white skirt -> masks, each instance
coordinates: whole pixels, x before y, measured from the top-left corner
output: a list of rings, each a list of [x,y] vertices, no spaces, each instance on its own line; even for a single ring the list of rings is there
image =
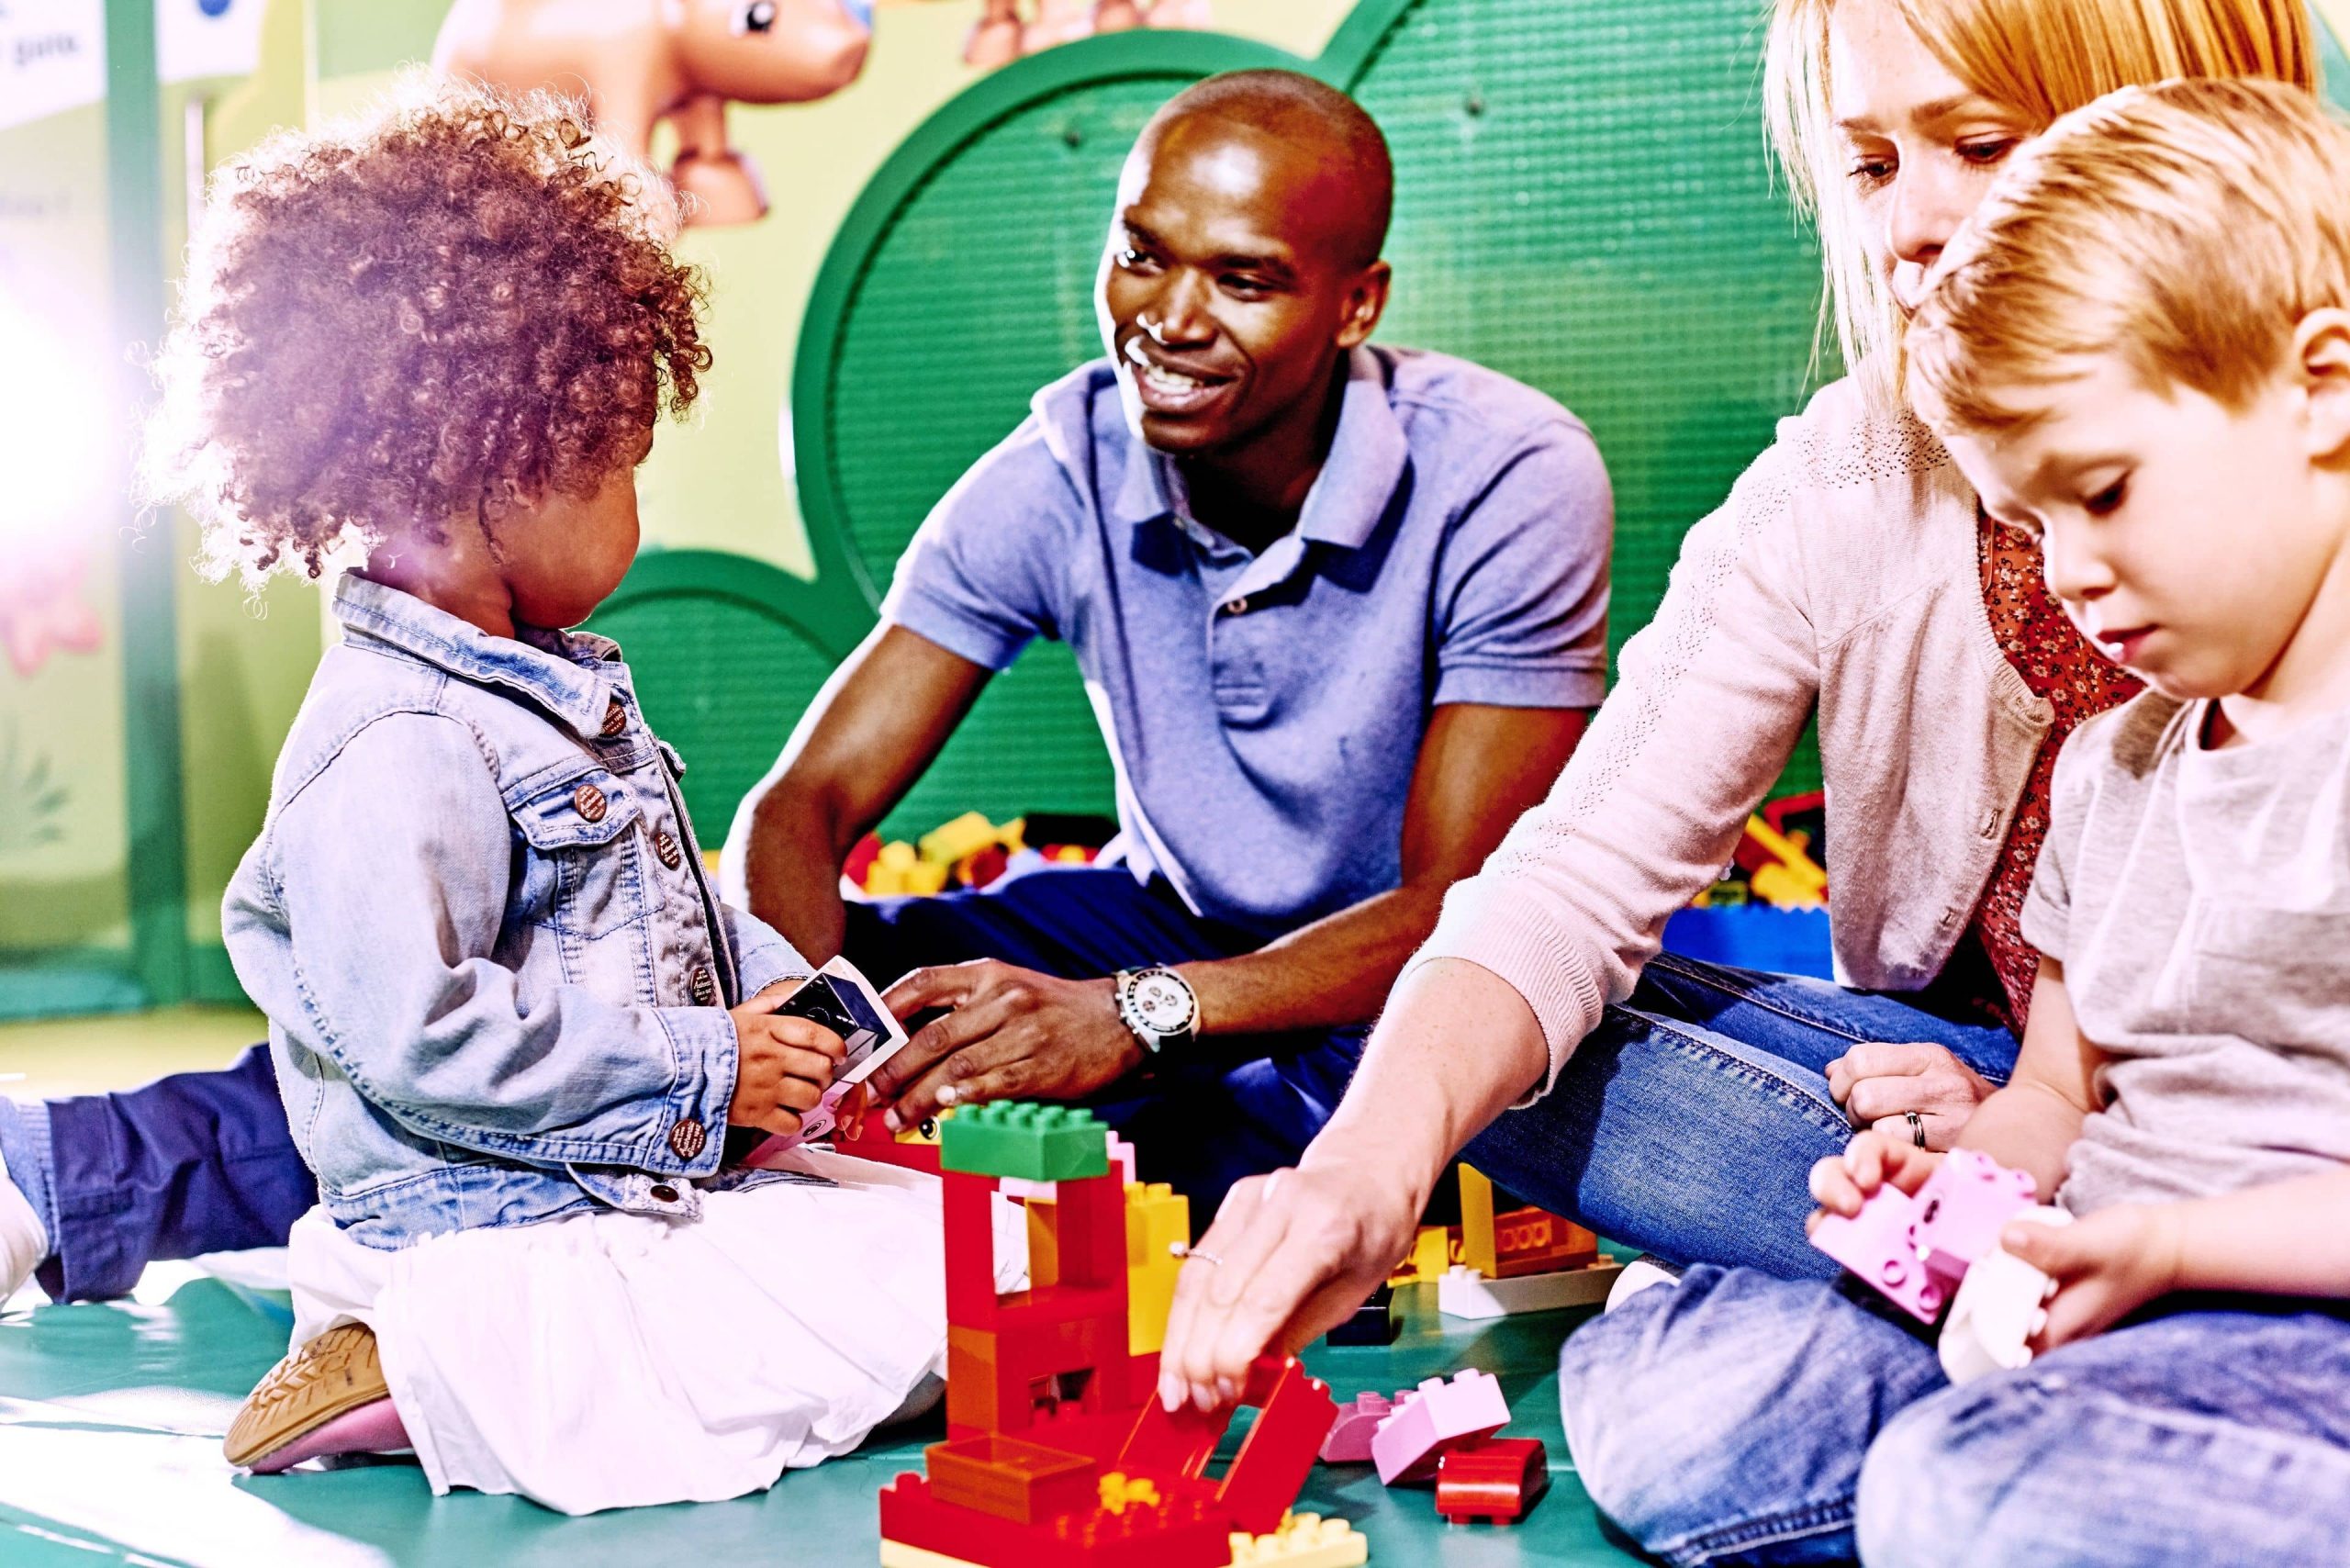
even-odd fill
[[[704,1193],[701,1218],[688,1223],[606,1211],[530,1226],[458,1232],[391,1252],[355,1243],[316,1209],[295,1225],[288,1251],[297,1345],[343,1321],[372,1327],[390,1391],[432,1488],[520,1494],[563,1513],[736,1496],[771,1485],[786,1468],[807,1467],[853,1449],[946,1366],[941,1207],[937,1179],[811,1147],[783,1162],[837,1184],[778,1182],[744,1191]],[[1025,1227],[1020,1206],[1003,1201],[995,1210],[998,1288],[1015,1289],[1025,1278]]]

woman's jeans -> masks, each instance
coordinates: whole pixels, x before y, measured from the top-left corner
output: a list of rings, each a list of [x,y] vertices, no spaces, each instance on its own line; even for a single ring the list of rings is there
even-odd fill
[[[2003,1027],[1950,1021],[1894,996],[1852,991],[1825,981],[1729,969],[1662,954],[1648,966],[1639,989],[1574,1051],[1554,1092],[1531,1108],[1505,1114],[1466,1151],[1471,1161],[1523,1199],[1579,1218],[1609,1238],[1681,1260],[1750,1264],[1785,1275],[1827,1274],[1833,1266],[1802,1242],[1808,1166],[1851,1136],[1823,1077],[1826,1065],[1859,1040],[1935,1041],[1996,1082],[2007,1079],[2016,1045]],[[266,1050],[256,1047],[229,1071],[185,1074],[123,1093],[50,1103],[56,1256],[43,1268],[43,1284],[62,1299],[125,1293],[149,1260],[284,1243],[288,1226],[314,1200],[309,1176],[290,1139]],[[1360,1036],[1340,1030],[1322,1048],[1228,1066],[1198,1094],[1166,1095],[1126,1122],[1152,1175],[1182,1182],[1203,1224],[1230,1180],[1292,1160],[1331,1112],[1351,1070]],[[1144,958],[1218,956],[1121,872],[1114,911],[1105,878],[1023,877],[1007,892],[905,903],[908,924],[988,916],[987,928],[968,942],[934,930],[899,932],[935,963],[988,952],[1054,972],[1102,972],[1125,961],[1111,946],[1126,941]],[[850,951],[878,980],[912,959],[881,950],[883,932],[859,931]]]
[[[1561,1351],[1560,1387],[1569,1450],[1590,1497],[1617,1528],[1669,1564],[1817,1563],[1861,1559],[1875,1568],[1936,1564],[2309,1565],[2350,1561],[2350,1327],[2341,1305],[2240,1296],[2177,1298],[2118,1329],[2054,1350],[2023,1369],[1951,1387],[1919,1327],[1832,1283],[1699,1266],[1675,1285],[1652,1287],[1575,1332]]]
[[[1729,969],[1666,954],[1651,960],[1635,992],[1573,1050],[1552,1092],[1529,1108],[1506,1113],[1466,1148],[1462,1158],[1522,1199],[1580,1220],[1603,1236],[1679,1262],[1751,1266],[1785,1278],[1832,1276],[1837,1266],[1807,1244],[1802,1222],[1813,1206],[1807,1185],[1811,1165],[1843,1149],[1853,1131],[1829,1090],[1825,1069],[1856,1043],[1938,1043],[1996,1085],[2011,1073],[2018,1042],[2003,1025],[1950,1020],[1896,994],[1855,991],[1825,980]]]

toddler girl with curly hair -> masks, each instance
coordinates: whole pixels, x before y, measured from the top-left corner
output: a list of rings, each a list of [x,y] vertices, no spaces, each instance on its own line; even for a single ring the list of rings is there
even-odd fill
[[[704,869],[670,751],[649,731],[617,646],[573,628],[621,583],[639,543],[634,478],[660,416],[687,409],[711,360],[697,322],[701,280],[666,252],[666,193],[593,143],[568,105],[436,84],[341,132],[280,138],[229,169],[204,216],[178,319],[158,360],[163,397],[151,435],[155,489],[196,515],[213,575],[330,577],[342,640],[324,655],[278,762],[267,818],[225,898],[225,940],[241,983],[267,1014],[279,1087],[320,1198],[291,1238],[296,1348],[251,1397],[228,1439],[233,1462],[273,1471],[318,1454],[413,1447],[433,1487],[521,1493],[563,1511],[735,1495],[841,1452],[934,1382],[946,1341],[938,1203],[933,1180],[806,1148],[772,1170],[721,1170],[729,1128],[793,1132],[832,1081],[843,1041],[775,1007],[809,967],[778,933],[720,901]]]

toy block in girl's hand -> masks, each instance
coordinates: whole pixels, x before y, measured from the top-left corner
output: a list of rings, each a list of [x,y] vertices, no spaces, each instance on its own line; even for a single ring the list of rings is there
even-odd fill
[[[2037,1185],[2029,1174],[2006,1168],[1975,1150],[1952,1150],[1913,1197],[1888,1184],[1870,1195],[1856,1216],[1825,1215],[1811,1235],[1812,1244],[1924,1323],[1932,1323],[1974,1261],[1994,1249],[2003,1226],[2031,1205]]]

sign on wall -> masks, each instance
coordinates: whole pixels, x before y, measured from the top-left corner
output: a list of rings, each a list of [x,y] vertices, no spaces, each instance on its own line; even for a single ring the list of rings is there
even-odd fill
[[[0,128],[24,123],[102,99],[105,89],[104,0],[0,0]]]
[[[268,0],[155,0],[160,80],[168,84],[211,76],[244,76],[258,68],[262,18]]]

